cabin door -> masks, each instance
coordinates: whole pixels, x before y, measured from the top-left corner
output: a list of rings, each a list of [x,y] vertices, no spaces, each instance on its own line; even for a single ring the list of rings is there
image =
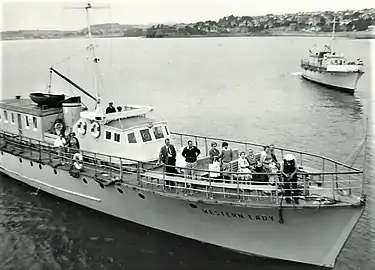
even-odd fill
[[[19,134],[20,135],[22,136],[22,125],[21,114],[17,114],[17,122]]]

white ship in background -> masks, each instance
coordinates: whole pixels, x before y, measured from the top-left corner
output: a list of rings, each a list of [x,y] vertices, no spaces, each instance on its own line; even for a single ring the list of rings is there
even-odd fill
[[[335,26],[335,21],[334,19],[332,42],[332,46],[325,45],[323,51],[315,52],[309,51],[309,59],[301,59],[301,68],[303,69],[302,76],[305,79],[318,84],[343,91],[353,94],[357,87],[357,83],[364,73],[362,60],[358,58],[354,61],[347,60],[342,54],[339,55],[334,52]]]

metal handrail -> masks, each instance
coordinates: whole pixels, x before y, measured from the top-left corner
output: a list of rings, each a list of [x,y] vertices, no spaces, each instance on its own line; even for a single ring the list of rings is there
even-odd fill
[[[250,142],[243,142],[235,140],[229,139],[225,139],[221,138],[204,136],[198,135],[187,134],[185,133],[171,132],[172,135],[176,135],[182,137],[182,136],[198,138],[203,139],[206,141],[209,140],[224,141],[226,142],[239,144],[248,145],[259,147],[264,147],[265,145],[266,144],[262,144]],[[275,147],[275,149],[283,151],[286,151],[298,154],[303,155],[314,157],[326,160],[344,167],[355,170],[360,171],[360,169],[351,166],[324,156],[292,149],[283,148],[279,147]]]
[[[141,184],[145,182],[142,178],[142,173],[148,171],[160,174],[163,181],[163,187],[165,190],[166,168],[168,165],[162,164],[162,172],[153,170],[156,168],[156,164],[151,162],[146,162],[102,154],[95,153],[90,151],[80,150],[64,147],[64,149],[71,151],[68,156],[63,151],[60,157],[72,163],[72,153],[79,151],[89,160],[83,160],[82,164],[90,166],[95,170],[95,174],[102,171],[110,172],[111,176],[118,174],[119,178],[126,168],[135,168],[123,165],[123,161],[132,161],[137,167],[134,172],[137,176],[138,183]],[[246,195],[240,193],[241,187],[239,183],[249,181],[247,180],[238,179],[242,176],[266,175],[273,176],[282,176],[280,172],[273,173],[271,172],[242,172],[214,171],[197,168],[189,168],[189,170],[205,174],[197,177],[206,181],[210,191],[206,191],[208,197],[218,192],[211,189],[214,186],[219,187],[213,184],[215,178],[209,176],[212,173],[217,173],[224,174],[230,177],[231,184],[236,185],[237,193],[233,193],[239,197]],[[48,152],[48,158],[51,162],[53,156],[58,156],[51,147],[51,144],[34,139],[27,138],[20,136],[15,136],[11,133],[0,131],[1,137],[15,148],[23,149],[27,148],[34,149],[39,155],[39,160],[42,161],[42,152]],[[332,187],[326,188],[332,191],[332,197],[334,200],[336,191],[349,190],[349,193],[357,187],[351,185],[352,179],[347,180],[339,179],[339,175],[358,175],[364,173],[348,166],[352,171],[338,171],[337,164],[333,161],[336,166],[335,171],[329,172],[299,172],[296,174],[300,176],[315,175],[325,176],[332,175]],[[99,157],[109,157],[109,164],[98,165],[98,160],[103,160]],[[267,185],[268,182],[257,181],[249,180],[253,184],[257,183]],[[277,177],[276,179],[276,189],[282,182]],[[310,189],[304,185],[304,191],[307,195]],[[186,167],[174,166],[170,166],[179,169],[186,169]],[[207,144],[207,139],[219,140],[214,138],[204,137]],[[235,179],[231,177],[235,175],[240,176]],[[228,194],[232,194],[224,191],[223,195]],[[347,182],[350,187],[344,187]],[[232,140],[227,140],[230,142],[237,142]],[[192,190],[189,188],[185,188],[185,190]],[[254,145],[261,146],[260,144],[252,144]],[[222,188],[227,188],[224,184]],[[278,195],[275,200],[279,200]],[[279,148],[281,151],[286,149]],[[119,161],[119,164],[113,162]],[[145,168],[149,165],[149,169]],[[203,176],[209,174],[208,177]],[[88,153],[91,155],[86,155]],[[321,156],[313,155],[319,157]],[[225,179],[223,179],[225,184]],[[185,184],[186,187],[186,179]]]

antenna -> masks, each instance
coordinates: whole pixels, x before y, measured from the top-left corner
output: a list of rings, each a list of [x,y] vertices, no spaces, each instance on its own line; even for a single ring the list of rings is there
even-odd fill
[[[336,18],[334,15],[333,22],[333,29],[332,38],[331,49],[333,53],[334,47],[335,34],[336,22]]]
[[[88,48],[92,55],[92,60],[94,64],[94,88],[95,88],[97,104],[96,109],[97,112],[100,112],[100,102],[99,85],[98,83],[96,74],[99,74],[97,65],[100,59],[96,56],[95,51],[95,47],[92,42],[92,37],[89,10],[92,9],[103,9],[110,8],[110,5],[92,6],[91,3],[88,3],[84,6],[75,6],[65,7],[65,9],[76,9],[83,10],[83,8],[86,12],[86,16],[87,26],[89,41],[90,42]]]

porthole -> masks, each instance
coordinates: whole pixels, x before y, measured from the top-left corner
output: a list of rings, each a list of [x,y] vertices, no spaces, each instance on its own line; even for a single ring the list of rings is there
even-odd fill
[[[99,183],[100,187],[103,189],[104,189],[104,185],[101,183]]]
[[[145,199],[145,196],[143,194],[139,193],[138,192],[139,197],[143,199]]]
[[[117,188],[118,192],[122,194],[123,194],[123,191],[119,188]]]
[[[83,181],[86,185],[88,183],[86,179],[84,178],[83,177]]]
[[[20,163],[22,163],[22,158],[19,158]]]
[[[189,206],[192,208],[197,208],[197,205],[193,203],[189,203]]]
[[[39,164],[39,169],[42,170],[42,166],[43,165]]]
[[[55,168],[54,170],[54,174],[57,174],[57,170]]]
[[[33,167],[33,163],[34,162],[30,161],[30,166]]]

